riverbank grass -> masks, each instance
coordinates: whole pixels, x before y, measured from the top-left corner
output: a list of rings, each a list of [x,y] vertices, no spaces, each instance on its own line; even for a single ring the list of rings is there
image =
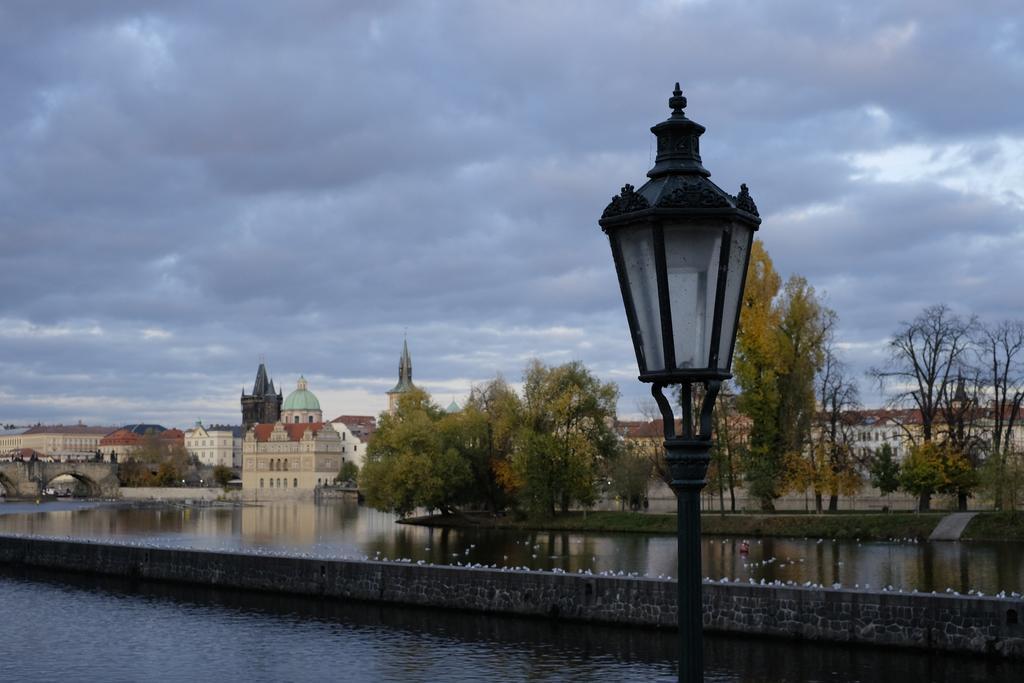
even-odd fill
[[[926,539],[945,513],[867,513],[811,514],[729,514],[703,513],[702,520],[702,534],[743,537],[798,537],[876,540],[899,538]],[[487,528],[550,531],[578,531],[582,532],[676,534],[676,516],[672,514],[600,511],[596,512],[571,512],[544,519],[522,519],[511,516],[496,516],[480,513],[466,513],[446,516],[436,515],[405,519],[403,523],[427,526],[458,528]]]
[[[961,536],[961,540],[982,541],[1024,541],[1024,512],[1017,511],[1015,512],[990,512],[980,513],[971,520]]]

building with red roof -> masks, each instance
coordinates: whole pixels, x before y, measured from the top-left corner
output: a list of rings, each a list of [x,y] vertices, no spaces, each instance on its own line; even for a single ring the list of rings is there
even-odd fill
[[[242,446],[242,486],[244,491],[253,491],[255,497],[302,497],[313,494],[317,488],[332,484],[339,473],[343,460],[341,435],[336,429],[322,422],[256,423],[245,434]]]

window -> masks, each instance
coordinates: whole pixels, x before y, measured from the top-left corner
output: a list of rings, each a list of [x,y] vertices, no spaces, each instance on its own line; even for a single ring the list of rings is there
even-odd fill
[[[294,416],[294,423],[299,423],[300,419],[298,415]]]
[[[308,418],[309,423],[313,423],[314,421],[314,419],[312,415],[311,414]]]
[[[346,440],[346,432],[342,432],[342,439],[343,441]]]
[[[274,486],[274,480],[272,477],[270,480],[270,488],[273,488]]]
[[[297,488],[297,478],[294,478],[293,481],[293,488]]]
[[[260,488],[264,488],[264,480],[262,477],[260,480]]]

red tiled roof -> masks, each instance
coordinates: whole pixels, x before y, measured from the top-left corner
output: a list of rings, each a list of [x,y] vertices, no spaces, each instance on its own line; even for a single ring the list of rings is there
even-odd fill
[[[314,435],[322,429],[324,423],[318,422],[313,423],[283,423],[283,425],[291,441],[300,441],[307,430],[312,431]],[[268,441],[272,433],[279,423],[261,423],[253,426],[257,441],[264,442]]]
[[[99,442],[100,446],[119,445],[137,445],[142,443],[143,437],[126,428],[122,428],[114,431],[103,437]]]

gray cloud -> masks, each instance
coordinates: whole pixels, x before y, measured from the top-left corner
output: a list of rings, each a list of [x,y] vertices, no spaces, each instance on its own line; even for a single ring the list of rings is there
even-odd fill
[[[682,80],[691,116],[707,126],[703,155],[717,182],[731,192],[748,181],[765,218],[761,235],[781,272],[805,274],[838,311],[850,361],[858,370],[872,363],[880,340],[927,304],[942,301],[992,319],[1012,315],[1024,202],[1006,178],[1024,177],[1021,162],[999,145],[1024,141],[1022,14],[1016,3],[909,2],[888,4],[788,2],[342,3],[311,0],[284,5],[241,3],[4,3],[0,17],[0,420],[228,420],[237,417],[237,394],[262,353],[286,388],[303,371],[332,398],[327,412],[376,411],[393,376],[403,333],[408,329],[417,380],[446,398],[498,372],[516,381],[527,358],[580,359],[622,387],[621,411],[632,414],[647,392],[633,380],[635,369],[607,248],[595,220],[622,182],[640,183],[652,160],[650,125],[665,117],[670,85]]]

